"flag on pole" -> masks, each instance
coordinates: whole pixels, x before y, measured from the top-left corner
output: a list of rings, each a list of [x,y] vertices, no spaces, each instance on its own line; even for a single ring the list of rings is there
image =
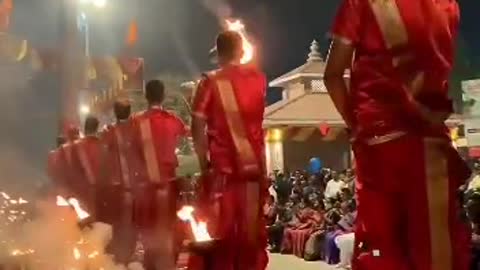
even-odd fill
[[[134,46],[136,43],[138,39],[138,26],[135,20],[133,20],[129,25],[126,40],[126,44],[129,46]]]

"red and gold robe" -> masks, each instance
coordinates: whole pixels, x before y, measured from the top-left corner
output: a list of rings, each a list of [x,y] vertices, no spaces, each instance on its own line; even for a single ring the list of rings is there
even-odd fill
[[[186,134],[185,124],[176,116],[164,110],[160,107],[153,106],[146,111],[135,116],[133,121],[135,126],[135,144],[137,153],[141,158],[144,169],[140,173],[143,177],[138,178],[134,185],[134,219],[137,225],[141,229],[146,248],[146,268],[149,269],[153,263],[160,263],[167,269],[173,269],[175,262],[175,235],[177,190],[176,183],[176,170],[178,163],[176,151],[180,138]]]
[[[357,247],[353,267],[358,270],[387,269],[396,270],[411,269],[434,270],[464,270],[468,268],[468,238],[467,225],[460,220],[460,207],[456,194],[458,188],[469,175],[469,171],[451,144],[444,121],[453,110],[452,103],[448,97],[448,79],[453,66],[455,41],[459,19],[458,5],[455,0],[415,0],[343,0],[333,25],[332,34],[334,39],[354,47],[355,53],[351,68],[350,97],[355,117],[353,127],[355,138],[354,147],[357,175],[358,214],[356,235]]]
[[[222,239],[225,246],[221,248],[215,262],[214,269],[265,269],[268,260],[265,253],[266,243],[266,237],[263,207],[267,191],[264,158],[264,132],[262,127],[266,86],[265,75],[254,67],[240,66],[229,66],[207,74],[199,85],[194,101],[193,112],[194,117],[202,118],[206,120],[210,160],[212,168],[212,175],[203,178],[209,188],[213,209],[209,218],[213,234],[217,237]]]
[[[103,145],[99,138],[95,136],[86,136],[86,137],[76,141],[73,147],[74,156],[73,159],[74,168],[78,181],[76,190],[77,190],[79,198],[86,206],[89,211],[93,214],[96,212],[96,198],[95,194],[97,185],[100,181],[104,167],[106,155]]]
[[[75,166],[74,157],[74,142],[68,142],[64,144],[59,148],[59,154],[60,158],[59,163],[60,169],[59,169],[62,173],[62,177],[65,188],[68,196],[78,196],[79,177],[78,172]]]
[[[61,157],[60,152],[61,154],[60,148],[57,148],[57,149],[50,151],[48,155],[47,166],[47,173],[54,186],[55,190],[59,193],[63,194],[65,191],[65,186],[63,172],[61,164]]]
[[[113,238],[110,244],[110,252],[115,254],[116,259],[122,262],[126,262],[130,259],[136,244],[136,231],[132,222],[133,209],[132,184],[138,181],[140,171],[142,170],[141,159],[136,150],[135,139],[135,129],[132,121],[126,120],[110,125],[102,132],[101,139],[107,151],[106,168],[107,172],[105,176],[97,189],[97,201],[100,207],[97,210],[97,217],[103,221],[113,225]]]

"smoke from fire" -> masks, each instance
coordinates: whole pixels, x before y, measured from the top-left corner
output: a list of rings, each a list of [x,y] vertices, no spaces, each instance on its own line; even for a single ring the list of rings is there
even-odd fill
[[[8,222],[6,214],[0,214],[0,238],[2,242],[0,246],[0,264],[7,264],[22,265],[32,270],[61,269],[75,269],[80,270],[87,269],[120,270],[143,270],[140,264],[136,263],[126,266],[115,263],[114,258],[105,252],[106,248],[112,237],[112,229],[110,225],[102,223],[94,223],[81,229],[77,215],[70,207],[59,207],[53,200],[47,201],[38,201],[35,205],[31,205],[34,215],[25,220],[17,222]],[[6,197],[11,197],[5,193],[1,193],[0,201],[4,201],[3,205],[5,206]],[[9,199],[10,203],[15,201],[15,205],[26,200],[15,200]],[[2,206],[3,213],[10,211]]]
[[[227,2],[226,0],[203,0],[203,2],[204,6],[220,20],[221,23],[225,19],[231,17],[233,12],[231,7]]]

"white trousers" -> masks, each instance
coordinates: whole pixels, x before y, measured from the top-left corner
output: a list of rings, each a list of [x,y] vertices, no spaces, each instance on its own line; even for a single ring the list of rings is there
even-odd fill
[[[340,250],[340,265],[345,266],[350,266],[353,255],[354,247],[354,240],[355,238],[354,233],[350,233],[342,235],[336,237],[335,239],[335,243]]]

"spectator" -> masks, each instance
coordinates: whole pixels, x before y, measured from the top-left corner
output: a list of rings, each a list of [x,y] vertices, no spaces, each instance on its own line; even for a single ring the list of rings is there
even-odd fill
[[[328,181],[327,184],[325,191],[325,198],[327,199],[336,197],[341,191],[341,190],[345,185],[346,184],[342,181],[332,172],[332,176],[331,180]]]

